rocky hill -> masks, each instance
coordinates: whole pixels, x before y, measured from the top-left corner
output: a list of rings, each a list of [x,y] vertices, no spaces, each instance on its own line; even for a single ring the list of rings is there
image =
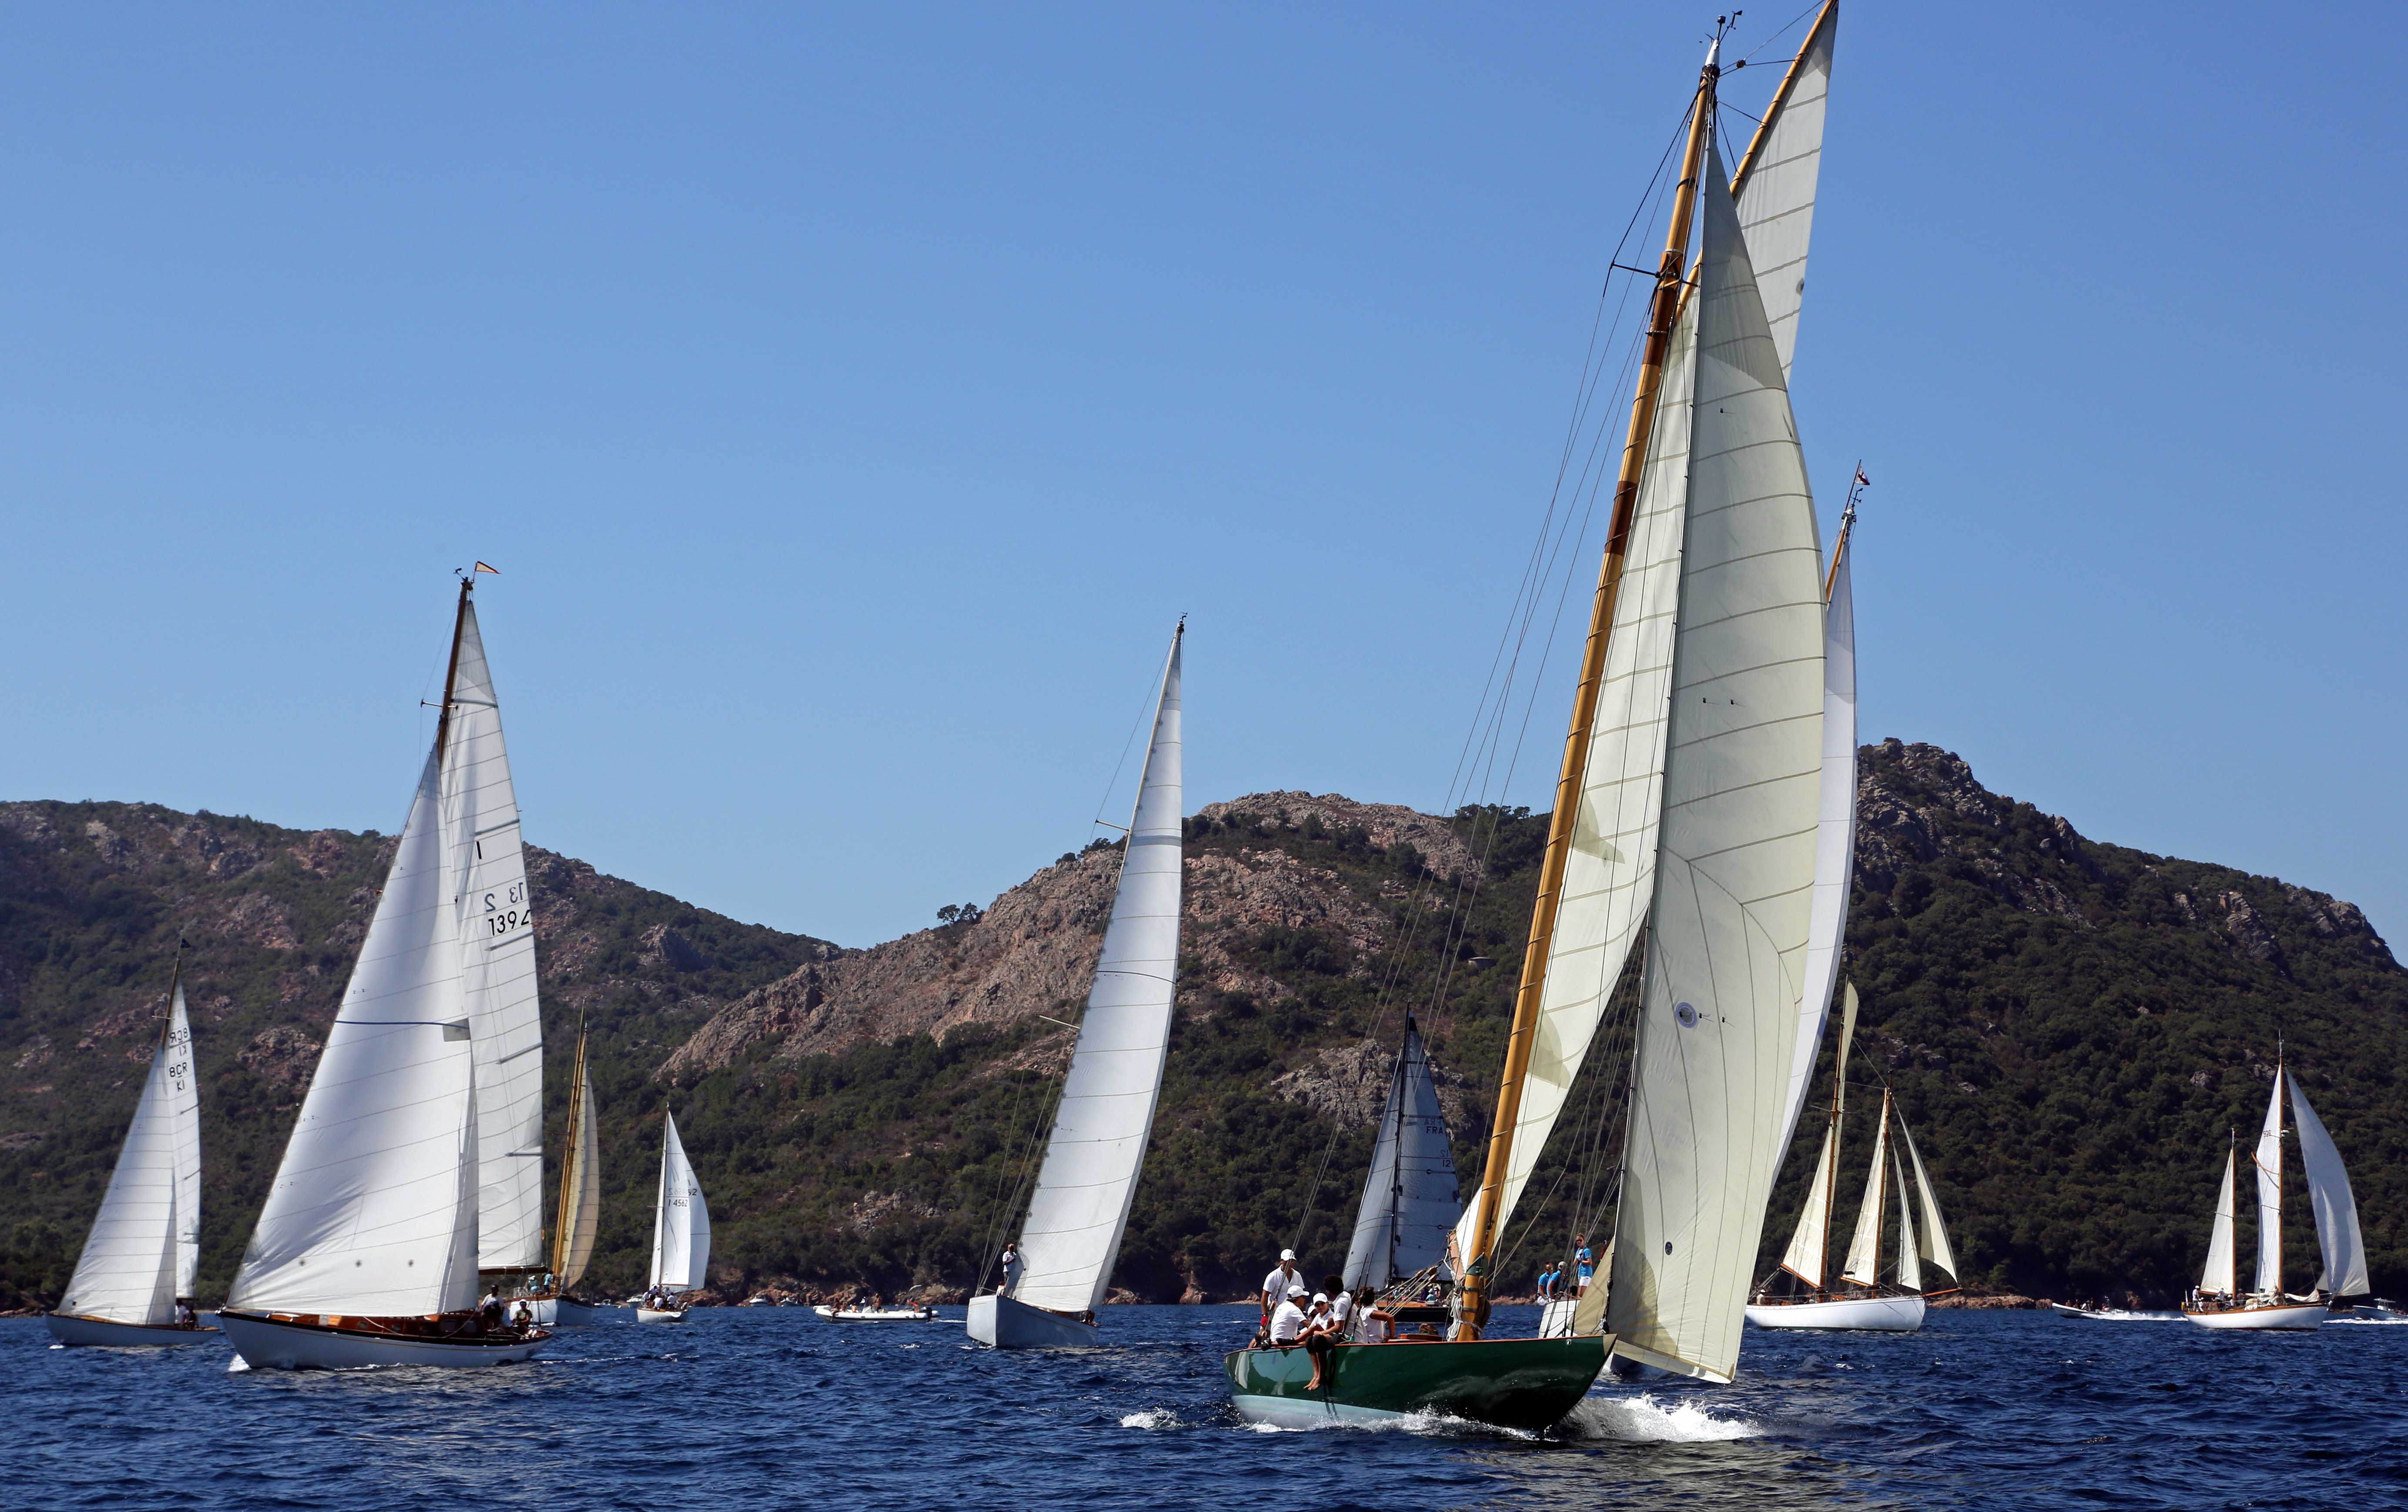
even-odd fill
[[[1885,1076],[1915,1127],[1976,1284],[2030,1291],[2168,1296],[2197,1264],[2226,1128],[2261,1117],[2277,1031],[2352,1165],[2381,1287],[2408,1285],[2408,1099],[2389,1071],[2408,1048],[2408,978],[2354,906],[2285,883],[2086,840],[2062,820],[1986,791],[1946,751],[1892,741],[1866,749],[1851,968],[1866,998],[1857,1065]],[[535,880],[550,1043],[565,1048],[581,1013],[593,1020],[609,1191],[597,1279],[630,1289],[640,1277],[661,1108],[670,1105],[712,1200],[723,1289],[970,1283],[1025,1177],[1108,911],[1116,849],[1100,843],[939,926],[859,952],[720,919],[540,852]],[[1545,820],[1516,809],[1435,817],[1335,797],[1275,792],[1211,806],[1190,820],[1182,987],[1162,1111],[1116,1281],[1135,1296],[1197,1298],[1241,1293],[1282,1244],[1338,1258],[1401,1012],[1421,1014],[1467,1173],[1487,1114]],[[54,1293],[108,1175],[179,930],[187,933],[212,1171],[205,1291],[228,1277],[339,991],[391,840],[114,805],[0,805],[0,1265],[17,1287]],[[1595,1189],[1563,1166],[1581,1136],[1567,1132],[1531,1185],[1540,1209],[1516,1263],[1530,1270]],[[1599,1075],[1571,1104],[1590,1129],[1610,1127],[1614,1077]],[[1801,1153],[1777,1200],[1767,1245],[1777,1249],[1803,1180]]]

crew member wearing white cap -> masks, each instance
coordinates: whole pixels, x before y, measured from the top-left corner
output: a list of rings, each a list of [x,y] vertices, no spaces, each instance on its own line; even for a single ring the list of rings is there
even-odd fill
[[[1298,1342],[1307,1321],[1304,1305],[1306,1294],[1300,1284],[1294,1286],[1278,1303],[1270,1316],[1268,1339],[1272,1345],[1293,1345]]]
[[[1297,1277],[1296,1252],[1292,1249],[1283,1249],[1278,1264],[1264,1279],[1261,1290],[1261,1301],[1264,1317],[1268,1319],[1292,1289],[1301,1289],[1302,1284]]]

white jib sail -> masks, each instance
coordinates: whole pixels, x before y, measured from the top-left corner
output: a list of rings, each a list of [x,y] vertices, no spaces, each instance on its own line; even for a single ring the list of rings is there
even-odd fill
[[[2281,1226],[2282,1193],[2281,1181],[2282,1076],[2277,1073],[2267,1115],[2255,1153],[2258,1198],[2258,1253],[2256,1291],[2264,1294],[2281,1291],[2282,1259]]]
[[[1817,535],[1802,455],[1723,166],[1710,136],[1704,188],[1692,449],[1659,840],[1609,1314],[1620,1354],[1681,1374],[1727,1381],[1736,1366],[1746,1299],[1786,1122],[1785,1099],[1804,986],[1821,776],[1824,614]]]
[[[1879,1129],[1865,1191],[1843,1272],[1843,1277],[1869,1287],[1876,1284],[1880,1261],[1879,1252],[1885,1212],[1885,1185],[1888,1173],[1889,1138],[1888,1119],[1885,1117]]]
[[[650,1275],[651,1284],[675,1292],[699,1286],[699,1268],[694,1264],[693,1241],[695,1230],[693,1208],[698,1190],[671,1114],[665,1113],[660,1180],[656,1199],[655,1234]]]
[[[393,1317],[465,1310],[477,1300],[473,1056],[461,988],[458,917],[439,808],[438,768],[431,752],[388,877],[282,1160],[243,1258],[226,1305],[244,1310]]]
[[[1827,1126],[1827,1136],[1799,1223],[1782,1262],[1783,1267],[1813,1286],[1821,1288],[1839,1147],[1839,1125],[1835,1120]]]
[[[156,1048],[113,1173],[58,1311],[64,1314],[121,1323],[160,1325],[171,1322],[178,1295],[179,1234],[177,1105],[192,1089],[188,1030],[179,1034],[183,1015],[171,1009],[171,1019]],[[180,990],[173,1001],[181,1009]]]
[[[1792,1063],[1781,1153],[1784,1157],[1807,1098],[1819,1043],[1826,1027],[1841,965],[1853,874],[1857,771],[1856,691],[1850,568],[1843,551],[1835,570],[1826,616],[1822,752],[1810,945],[1807,957],[1805,992]]]
[[[1909,1129],[1901,1117],[1898,1121],[1899,1132],[1913,1168],[1922,1214],[1920,1257],[1954,1277],[1960,1276],[1931,1182]]]
[[[601,1195],[599,1174],[597,1123],[589,1069],[581,1053],[575,1067],[573,1093],[576,1121],[566,1144],[567,1171],[564,1184],[564,1212],[556,1216],[561,1228],[560,1259],[556,1285],[564,1293],[581,1277],[590,1262],[597,1232]]]
[[[1106,1295],[1150,1135],[1171,1028],[1182,878],[1182,783],[1181,673],[1182,632],[1174,635],[1109,924],[1036,1189],[1019,1240],[1025,1272],[1012,1297],[1032,1306],[1076,1314],[1099,1305]]]
[[[1785,386],[1793,360],[1815,201],[1836,29],[1837,7],[1828,7],[1807,36],[1788,93],[1769,116],[1763,146],[1750,167],[1738,198],[1738,211]]]
[[[2309,1192],[2325,1268],[2315,1289],[2337,1296],[2365,1295],[2372,1291],[2365,1248],[2352,1190],[2338,1151],[2322,1122],[2305,1098],[2295,1075],[2287,1075]]]
[[[2201,1292],[2229,1296],[2238,1292],[2235,1234],[2236,1202],[2235,1182],[2237,1156],[2229,1150],[2217,1200],[2207,1259],[2200,1284]]]
[[[688,1171],[688,1191],[690,1200],[688,1246],[690,1290],[701,1290],[708,1287],[708,1265],[711,1250],[711,1221],[705,1195],[689,1164]]]
[[[167,1063],[167,1094],[175,1160],[177,1252],[175,1296],[189,1299],[194,1296],[200,1248],[201,1218],[201,1160],[197,1074],[184,991],[179,978],[173,991],[164,1056]]]
[[[542,1048],[532,918],[516,804],[496,697],[472,599],[462,604],[443,793],[457,857],[463,976],[475,1051],[480,1145],[480,1265],[487,1269],[535,1268],[543,1264]]]
[[[1899,1245],[1896,1279],[1899,1287],[1906,1291],[1920,1292],[1924,1286],[1921,1264],[1921,1248],[1918,1243],[1910,1204],[1906,1200],[1907,1185],[1902,1159],[1894,1146],[1891,1154],[1892,1175],[1899,1195],[1899,1213],[1900,1225]]]
[[[1446,1238],[1462,1213],[1457,1177],[1443,1115],[1419,1032],[1410,1024],[1394,1069],[1343,1275],[1346,1287],[1383,1286],[1444,1262]]]
[[[1684,309],[1669,344],[1647,459],[1642,467],[1555,923],[1551,938],[1540,1013],[1493,1230],[1501,1236],[1566,1101],[1647,915],[1663,806],[1663,775],[1688,485],[1688,462],[1698,313],[1694,298]],[[1474,1259],[1473,1210],[1455,1226],[1455,1253]]]

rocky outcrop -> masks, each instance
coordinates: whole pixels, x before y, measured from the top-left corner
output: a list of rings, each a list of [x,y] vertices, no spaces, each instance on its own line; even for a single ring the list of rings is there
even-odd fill
[[[1271,1091],[1283,1100],[1302,1105],[1351,1132],[1369,1128],[1377,1121],[1384,1106],[1397,1054],[1394,1046],[1365,1041],[1322,1049],[1307,1063],[1278,1077],[1271,1083]],[[1429,1069],[1449,1130],[1459,1133],[1467,1130],[1463,1078],[1433,1059]]]

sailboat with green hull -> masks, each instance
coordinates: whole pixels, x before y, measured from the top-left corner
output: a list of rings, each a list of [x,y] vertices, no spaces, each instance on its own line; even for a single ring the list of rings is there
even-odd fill
[[[1544,1429],[1574,1408],[1611,1358],[1712,1382],[1731,1380],[1770,1185],[1795,1122],[1797,1045],[1828,996],[1811,988],[1822,787],[1827,630],[1823,554],[1787,389],[1836,28],[1836,0],[1812,24],[1732,178],[1717,148],[1721,34],[1700,71],[1638,364],[1628,424],[1480,1187],[1445,1242],[1445,1262],[1382,1299],[1397,1331],[1379,1342],[1335,1342],[1319,1389],[1307,1348],[1262,1344],[1226,1360],[1233,1405],[1247,1419],[1285,1427],[1436,1412],[1518,1430]],[[1626,1005],[1632,1041],[1627,1128],[1613,1170],[1614,1234],[1597,1280],[1548,1337],[1486,1337],[1510,1220],[1612,1004]]]

